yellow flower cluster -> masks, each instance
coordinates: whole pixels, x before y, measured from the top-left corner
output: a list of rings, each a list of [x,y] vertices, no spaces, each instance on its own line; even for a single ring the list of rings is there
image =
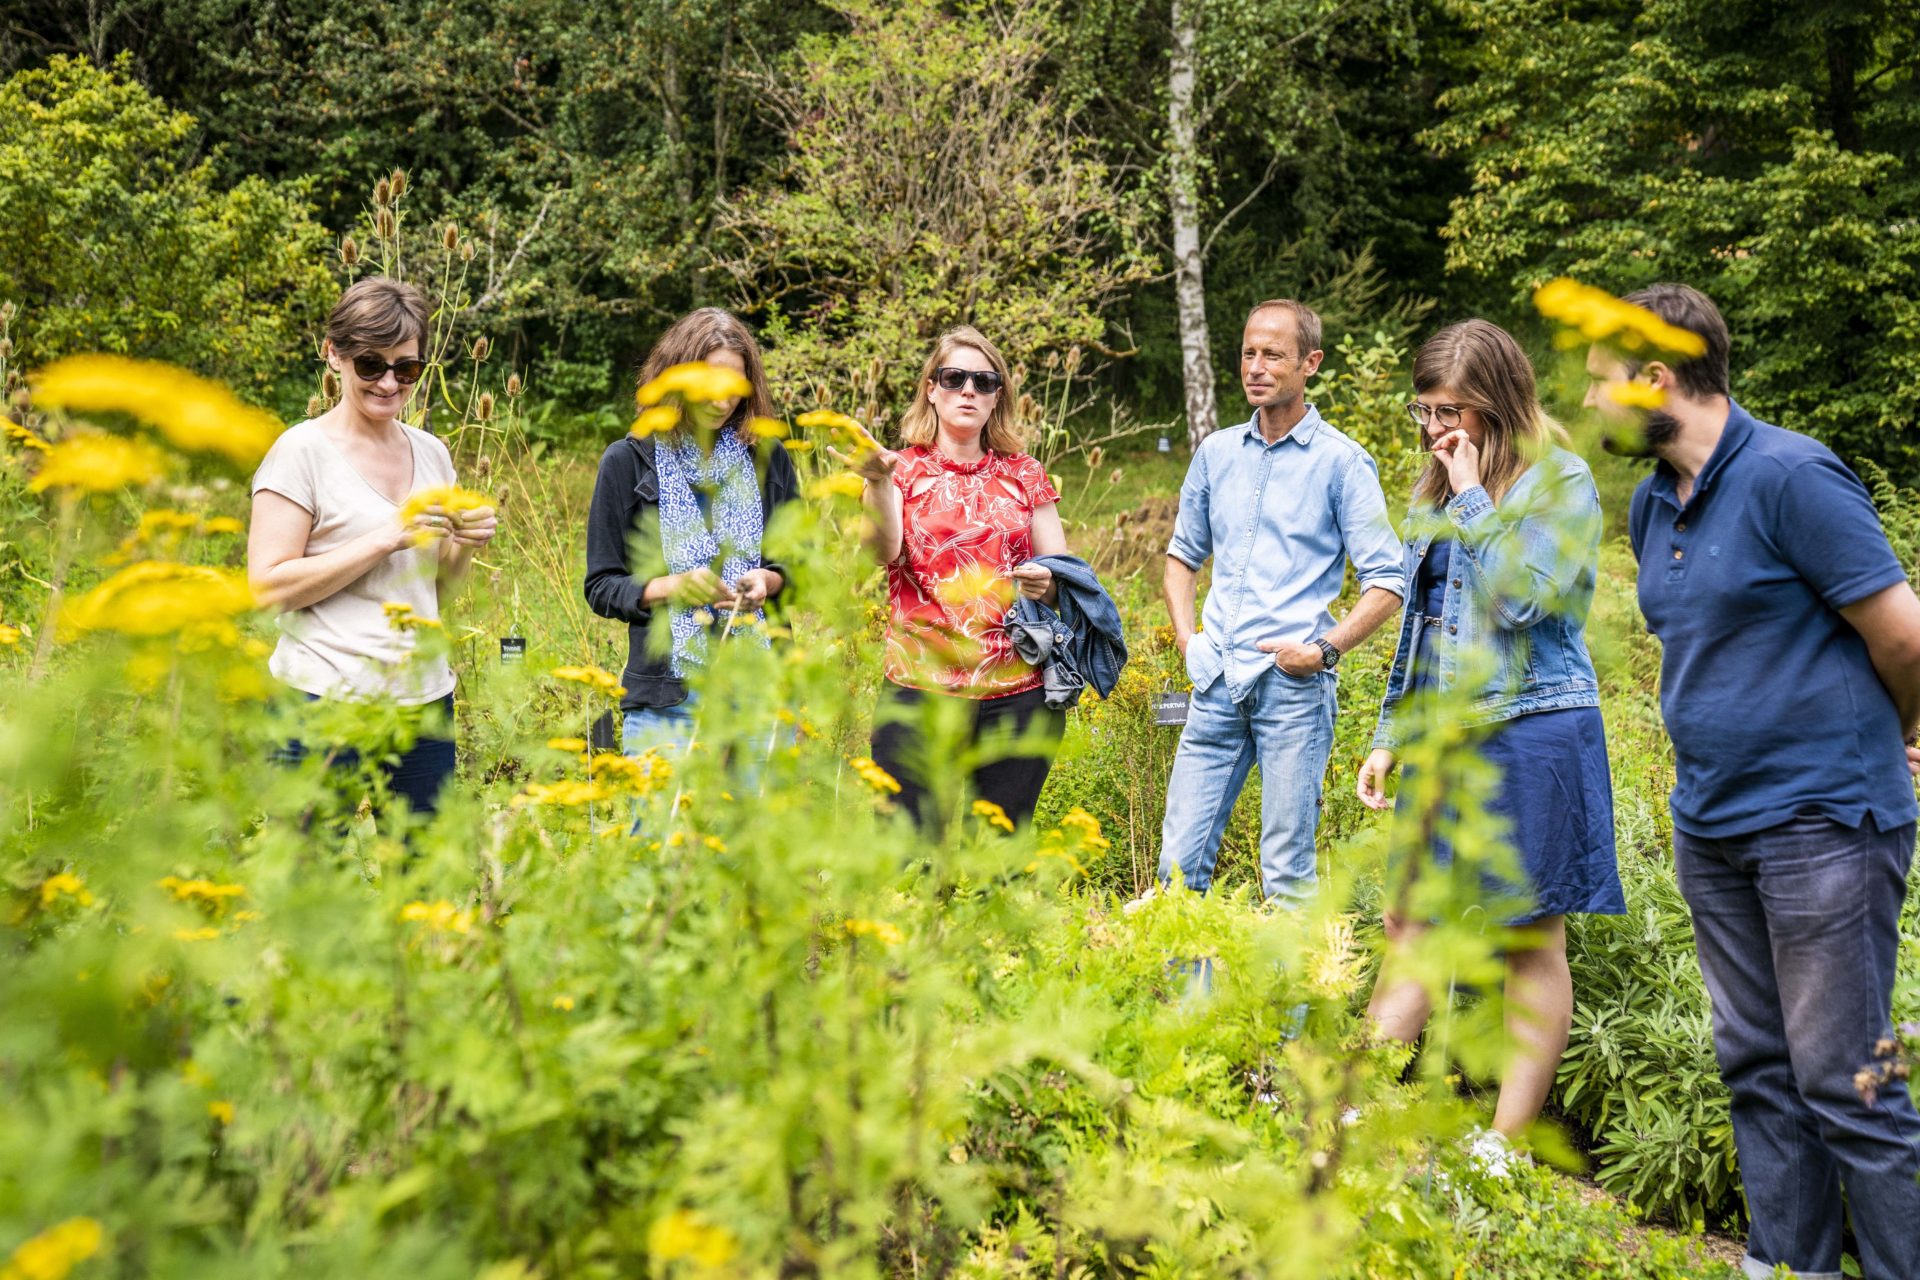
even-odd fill
[[[676,396],[686,403],[703,403],[745,397],[751,393],[752,387],[744,375],[726,368],[701,362],[689,362],[670,367],[641,387],[636,394],[637,405],[643,409],[659,405],[667,396]]]
[[[556,737],[548,740],[546,746],[550,749],[575,754],[587,752],[588,744],[584,739],[572,737]]]
[[[566,807],[576,807],[610,800],[615,793],[604,783],[573,780],[562,780],[552,783],[529,783],[523,791],[513,796],[509,802],[511,806],[542,805]]]
[[[1062,833],[1072,832],[1084,847],[1102,850],[1110,850],[1111,842],[1103,836],[1101,825],[1097,819],[1077,804],[1060,820]]]
[[[617,752],[608,751],[596,754],[588,762],[589,778],[615,785],[635,793],[643,795],[660,788],[673,775],[670,761],[651,750],[639,757],[630,757]]]
[[[143,486],[161,478],[169,468],[165,455],[151,443],[86,431],[47,447],[29,488],[36,493],[52,488],[90,493],[110,492],[129,486]]]
[[[470,933],[476,914],[473,909],[458,909],[449,901],[443,899],[432,902],[416,901],[406,904],[397,917],[403,922],[424,924],[433,932],[464,934]]]
[[[0,432],[23,448],[45,452],[51,447],[46,440],[30,429],[14,422],[8,418],[0,415]]]
[[[878,443],[874,436],[857,420],[846,414],[826,409],[817,409],[798,415],[795,419],[795,425],[803,429],[826,430],[836,443],[856,454],[873,449]]]
[[[492,506],[492,498],[456,485],[443,485],[420,490],[410,495],[399,509],[398,519],[404,525],[436,505],[451,515]]]
[[[264,456],[284,427],[274,416],[240,401],[225,387],[169,365],[114,356],[73,356],[42,369],[33,379],[35,405],[77,413],[123,413],[155,427],[171,444],[186,451],[219,453],[241,467],[253,466]]]
[[[0,647],[17,645],[23,633],[20,628],[8,624],[0,623]]]
[[[423,616],[415,612],[411,605],[399,602],[383,602],[382,608],[390,629],[396,630],[415,631],[428,628],[441,630],[442,624],[439,620]]]
[[[1705,341],[1698,335],[1669,324],[1650,311],[1617,298],[1603,290],[1562,277],[1541,286],[1533,295],[1534,306],[1541,314],[1566,326],[1570,333],[1560,339],[1562,345],[1601,342],[1610,343],[1629,353],[1660,351],[1683,357],[1696,357],[1705,353]]]
[[[901,784],[869,757],[850,758],[850,763],[854,769],[869,785],[882,794],[898,794],[901,790]]]
[[[0,1268],[0,1280],[64,1280],[76,1265],[98,1253],[104,1241],[104,1231],[97,1219],[77,1217],[66,1220],[27,1240],[14,1251],[4,1268]]]
[[[580,684],[591,690],[615,698],[623,697],[626,690],[612,674],[596,666],[566,666],[553,669],[550,673],[556,679]]]
[[[889,922],[865,919],[850,919],[844,922],[843,928],[848,935],[856,937],[871,937],[887,946],[894,946],[904,942],[904,936],[900,929]]]
[[[807,486],[806,495],[809,499],[822,500],[834,497],[861,498],[865,490],[865,482],[860,475],[850,472],[836,472],[814,480]]]
[[[227,1100],[213,1100],[208,1102],[207,1107],[208,1114],[216,1121],[224,1126],[233,1124],[236,1114],[234,1104]]]
[[[717,1269],[732,1261],[738,1251],[737,1241],[725,1228],[707,1223],[700,1215],[683,1208],[675,1211],[654,1223],[648,1234],[648,1248],[653,1257],[664,1263],[684,1259],[704,1268]]]
[[[790,434],[785,423],[779,420],[760,416],[755,416],[748,421],[748,428],[751,434],[762,439],[785,439]]]
[[[165,889],[178,901],[195,903],[212,909],[217,913],[223,912],[230,901],[246,895],[245,887],[236,883],[216,883],[203,878],[187,879],[169,875],[158,882],[159,886]]]
[[[650,435],[672,431],[679,424],[680,412],[677,407],[669,405],[658,405],[641,411],[628,430],[634,437],[643,439]]]
[[[126,567],[89,591],[69,601],[61,612],[60,625],[64,634],[111,630],[134,636],[160,636],[226,624],[231,617],[254,607],[253,596],[242,572],[207,566],[193,566],[165,561],[146,560]]]
[[[972,802],[971,810],[974,815],[980,817],[991,827],[996,827],[1008,833],[1014,832],[1014,825],[1002,807],[996,803],[985,799],[977,799]]]
[[[189,535],[241,534],[245,531],[244,525],[234,517],[220,516],[211,517],[166,509],[153,509],[142,514],[137,527],[122,541],[112,558],[116,562],[125,562],[144,550],[151,550],[154,554],[169,555],[177,551],[181,542]]]
[[[182,928],[174,931],[173,936],[176,940],[190,942],[217,940],[221,936],[219,928],[202,926],[204,927]]]
[[[95,899],[79,877],[67,872],[61,872],[49,877],[41,883],[38,889],[41,908],[51,907],[62,896],[71,897],[79,905],[84,907],[92,904]]]
[[[981,603],[1003,610],[1012,603],[1014,588],[1010,581],[999,576],[991,566],[973,562],[960,567],[951,578],[934,584],[933,595],[950,608],[963,609]]]
[[[575,1004],[573,997],[564,994],[555,996],[552,1001],[552,1007],[557,1010],[570,1012],[574,1010]]]

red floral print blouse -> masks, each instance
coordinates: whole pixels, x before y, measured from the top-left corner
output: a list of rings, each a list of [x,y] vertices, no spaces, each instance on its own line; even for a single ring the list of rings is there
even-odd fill
[[[902,553],[887,567],[890,610],[884,674],[900,685],[983,699],[1012,695],[1041,685],[1040,673],[1017,657],[1001,625],[1016,593],[1009,571],[1032,557],[1031,528],[1034,509],[1057,502],[1059,496],[1040,464],[1029,455],[988,452],[977,461],[960,462],[924,445],[905,449],[892,477],[902,496]]]

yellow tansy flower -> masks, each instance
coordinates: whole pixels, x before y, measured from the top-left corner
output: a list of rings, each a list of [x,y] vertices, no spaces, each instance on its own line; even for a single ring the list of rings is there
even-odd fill
[[[109,630],[137,636],[159,636],[220,623],[253,607],[254,599],[243,574],[234,570],[149,560],[130,565],[91,590],[70,600],[61,612],[60,623],[63,633]]]
[[[680,414],[676,407],[668,405],[660,405],[643,410],[629,427],[629,433],[638,438],[644,438],[651,435],[671,431],[678,425]]]
[[[86,432],[48,446],[29,488],[37,493],[52,488],[99,493],[148,484],[164,476],[168,462],[160,450],[148,442]]]
[[[254,466],[267,452],[284,427],[273,415],[242,402],[223,386],[169,365],[114,356],[91,355],[70,357],[44,368],[32,378],[35,405],[78,413],[125,413],[153,426],[174,446],[188,451],[220,453],[239,466]]]
[[[724,1266],[737,1255],[738,1245],[731,1233],[722,1227],[708,1224],[702,1217],[686,1209],[678,1209],[653,1224],[648,1235],[648,1252],[661,1261],[689,1260],[702,1267],[717,1268]]]
[[[207,1103],[207,1109],[210,1116],[224,1126],[233,1124],[235,1116],[235,1108],[233,1102],[226,1100],[214,1100]]]
[[[843,928],[848,935],[858,937],[871,937],[887,946],[897,945],[904,941],[904,935],[897,927],[888,922],[864,919],[851,919],[844,922]]]
[[[657,406],[668,395],[677,395],[685,402],[700,403],[745,397],[753,390],[745,376],[735,371],[703,362],[690,362],[672,366],[641,387],[636,394],[637,404],[642,408]]]
[[[565,666],[553,669],[550,673],[554,678],[583,685],[592,690],[618,699],[627,691],[612,674],[596,666]]]
[[[50,907],[62,896],[72,897],[80,907],[93,904],[93,896],[79,877],[67,872],[61,872],[47,878],[38,888],[40,904],[43,908]]]
[[[74,1266],[98,1253],[104,1240],[104,1231],[99,1221],[86,1217],[77,1217],[66,1220],[27,1240],[14,1251],[4,1268],[0,1268],[0,1280],[65,1280]]]

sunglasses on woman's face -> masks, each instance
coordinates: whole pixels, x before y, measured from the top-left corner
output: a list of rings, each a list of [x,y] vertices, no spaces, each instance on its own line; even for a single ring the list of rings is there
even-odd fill
[[[363,353],[352,356],[351,363],[357,376],[366,382],[377,382],[390,370],[400,385],[413,385],[422,376],[426,367],[426,362],[415,357],[392,362],[383,361],[377,354]]]
[[[971,380],[973,390],[982,395],[998,394],[1005,382],[998,373],[990,370],[969,370],[953,367],[940,367],[935,370],[934,379],[937,386],[949,392],[958,391]]]

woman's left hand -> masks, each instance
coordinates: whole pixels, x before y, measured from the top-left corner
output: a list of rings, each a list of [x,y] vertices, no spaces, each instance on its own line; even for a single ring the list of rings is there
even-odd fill
[[[1050,603],[1054,594],[1054,576],[1051,570],[1041,565],[1029,562],[1012,568],[1010,574],[1020,594],[1032,599]]]
[[[495,509],[488,507],[468,509],[457,514],[450,532],[453,541],[462,546],[477,548],[486,545],[495,536],[498,526],[498,518]]]
[[[773,595],[778,593],[784,585],[784,580],[778,571],[766,568],[755,568],[741,575],[734,583],[734,589],[743,607],[758,607]]]
[[[1465,431],[1456,429],[1444,436],[1434,447],[1433,452],[1446,468],[1452,493],[1456,496],[1482,484],[1480,468],[1480,453]]]

